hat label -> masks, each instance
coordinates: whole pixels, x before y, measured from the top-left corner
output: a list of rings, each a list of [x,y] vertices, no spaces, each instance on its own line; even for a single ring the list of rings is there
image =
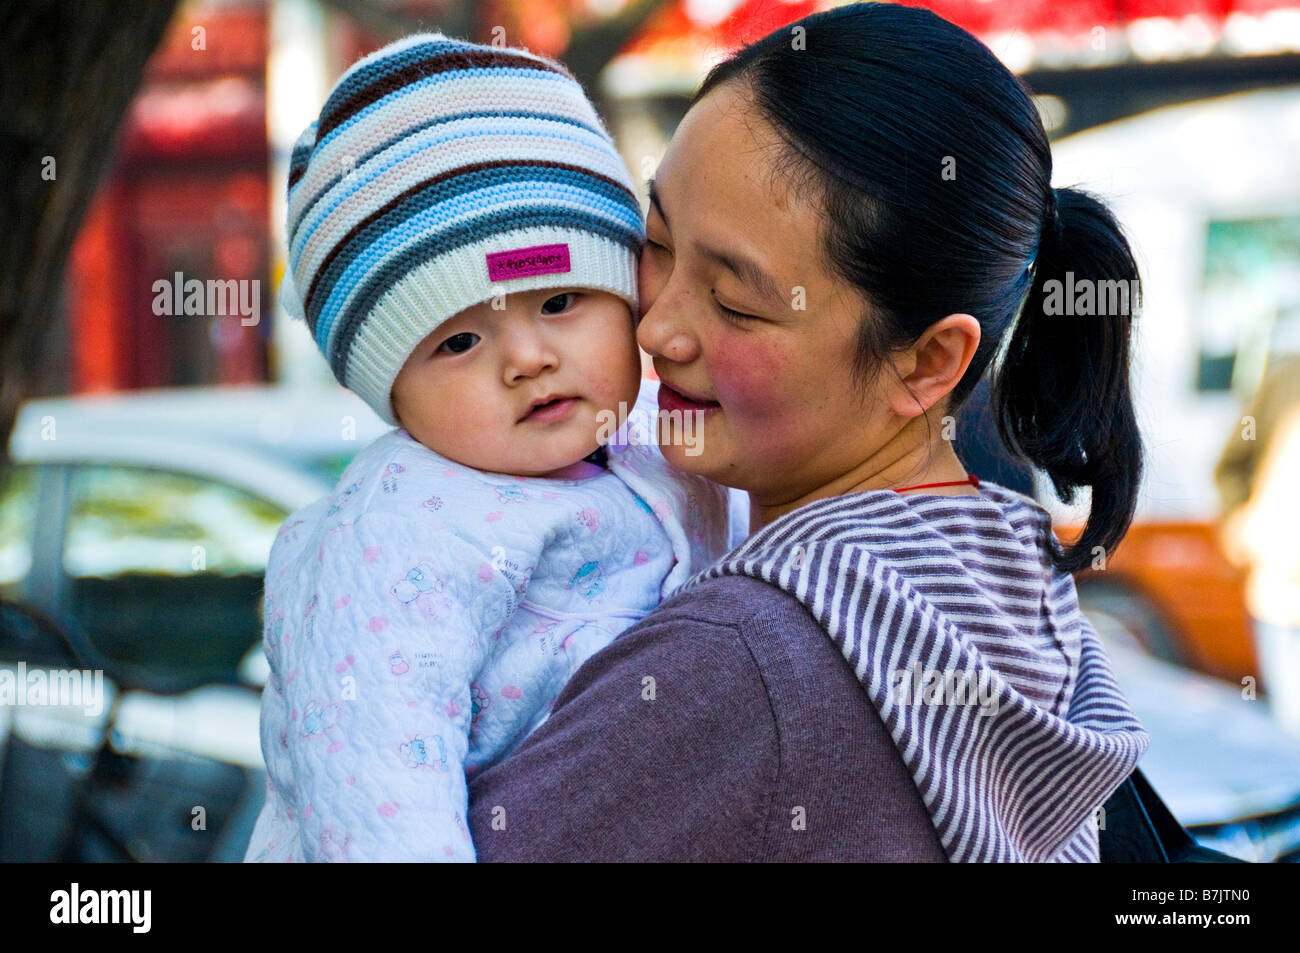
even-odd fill
[[[490,253],[486,255],[489,278],[493,282],[535,275],[567,272],[571,269],[568,243],[560,243],[522,248],[508,251]]]

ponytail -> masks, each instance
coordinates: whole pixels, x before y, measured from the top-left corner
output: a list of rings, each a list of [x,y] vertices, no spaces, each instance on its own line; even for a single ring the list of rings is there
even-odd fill
[[[1089,565],[1099,547],[1107,553],[1121,540],[1133,518],[1142,471],[1142,445],[1132,401],[1129,377],[1131,330],[1140,305],[1139,274],[1130,247],[1114,217],[1096,197],[1074,189],[1056,189],[1045,218],[1029,294],[993,382],[993,405],[1000,433],[1007,444],[1047,474],[1061,500],[1072,503],[1078,488],[1091,487],[1091,508],[1083,533],[1073,546],[1056,554],[1055,563],[1065,571],[1075,572]]]

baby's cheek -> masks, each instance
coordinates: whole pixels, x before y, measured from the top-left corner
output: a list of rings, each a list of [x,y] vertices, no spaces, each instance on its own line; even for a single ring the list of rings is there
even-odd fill
[[[588,377],[585,383],[588,395],[598,404],[608,405],[608,409],[614,410],[620,400],[627,401],[630,388],[630,383],[626,375],[621,375],[617,378],[607,373],[599,373]]]

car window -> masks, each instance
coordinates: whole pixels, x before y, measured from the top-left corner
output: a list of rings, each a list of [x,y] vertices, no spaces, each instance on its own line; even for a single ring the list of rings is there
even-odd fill
[[[0,487],[0,592],[5,598],[16,599],[18,584],[26,577],[31,565],[33,524],[37,502],[36,468],[29,466],[16,466],[11,469]]]
[[[98,649],[112,660],[170,676],[223,678],[234,674],[245,652],[260,641],[260,604],[264,569],[275,534],[287,513],[238,488],[189,474],[116,466],[88,466],[75,469],[70,485],[68,523],[63,559],[68,595],[68,611]]]
[[[185,576],[199,571],[232,574],[263,570],[278,527],[285,517],[284,511],[235,487],[186,474],[126,467],[95,466],[78,468],[73,475],[64,565],[69,575],[110,577],[133,571]]]

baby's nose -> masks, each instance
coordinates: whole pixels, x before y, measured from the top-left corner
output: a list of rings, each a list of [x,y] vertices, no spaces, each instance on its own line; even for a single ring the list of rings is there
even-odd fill
[[[522,377],[534,377],[546,370],[555,370],[559,365],[559,356],[556,348],[541,334],[531,330],[520,329],[511,333],[505,341],[505,377],[507,382],[512,382]]]

